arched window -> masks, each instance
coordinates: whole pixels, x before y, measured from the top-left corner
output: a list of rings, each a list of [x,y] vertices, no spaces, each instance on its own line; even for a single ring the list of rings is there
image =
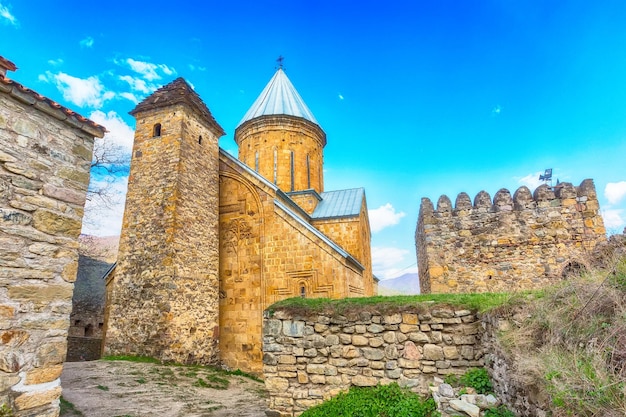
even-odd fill
[[[200,144],[202,144],[202,135],[199,135],[198,142]]]
[[[153,126],[153,137],[160,137],[161,135],[161,125],[162,124],[158,123]]]
[[[300,294],[299,294],[301,298],[306,298],[306,287],[304,283],[301,283],[300,286]]]
[[[255,171],[258,172],[259,170],[259,153],[257,150],[255,153]]]

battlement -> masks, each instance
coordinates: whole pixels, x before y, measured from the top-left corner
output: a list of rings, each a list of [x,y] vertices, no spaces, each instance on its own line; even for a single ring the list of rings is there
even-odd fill
[[[489,193],[483,190],[474,197],[473,204],[469,195],[464,192],[458,194],[453,207],[450,197],[446,195],[439,196],[436,210],[429,198],[422,198],[421,210],[425,213],[437,213],[441,215],[449,213],[453,216],[466,215],[466,211],[471,210],[479,212],[519,211],[544,207],[553,207],[561,205],[569,205],[573,202],[578,203],[585,203],[590,200],[597,201],[597,193],[592,179],[586,179],[577,187],[569,183],[561,183],[554,188],[544,184],[540,186],[532,193],[528,187],[524,186],[518,188],[512,196],[510,191],[505,188],[498,190],[492,199]]]
[[[569,183],[562,183],[555,187],[541,185],[532,193],[526,185],[518,188],[512,196],[508,189],[502,188],[492,197],[485,191],[480,191],[474,198],[473,202],[467,193],[459,193],[453,205],[449,196],[443,195],[438,199],[436,209],[430,199],[422,198],[415,238],[417,249],[421,291],[425,293],[432,292],[469,292],[502,291],[537,288],[552,282],[572,267],[584,265],[586,256],[601,241],[607,240],[593,179],[586,179],[577,187]]]

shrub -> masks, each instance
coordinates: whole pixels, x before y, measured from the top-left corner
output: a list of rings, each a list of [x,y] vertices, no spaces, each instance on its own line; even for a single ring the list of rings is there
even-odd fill
[[[440,415],[436,410],[436,405],[432,398],[424,400],[410,390],[399,387],[396,383],[388,385],[369,388],[352,387],[350,390],[304,412],[300,417],[325,417],[329,416],[338,417],[436,417]]]
[[[485,410],[484,417],[516,417],[514,413],[504,406],[500,406],[498,407],[492,408]]]
[[[0,417],[13,417],[13,415],[14,415],[12,411],[6,404],[2,404],[2,406],[0,406]]]
[[[475,368],[467,371],[460,379],[461,384],[470,387],[474,388],[478,394],[485,394],[493,392],[493,388],[492,383],[486,369],[484,368]]]

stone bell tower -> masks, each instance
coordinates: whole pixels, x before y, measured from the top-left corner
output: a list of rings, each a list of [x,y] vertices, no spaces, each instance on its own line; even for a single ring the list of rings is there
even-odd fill
[[[167,361],[208,364],[218,362],[219,268],[218,235],[219,207],[218,139],[224,132],[200,98],[183,78],[179,78],[155,92],[140,103],[130,112],[137,120],[129,181],[117,265],[107,281],[107,296],[105,354],[147,355]]]
[[[239,148],[239,159],[264,177],[278,186],[282,191],[299,195],[312,193],[318,196],[324,191],[323,170],[323,149],[326,144],[326,135],[290,81],[281,66],[241,121],[235,132],[235,140]],[[315,206],[309,207],[305,204],[303,208],[311,213]]]

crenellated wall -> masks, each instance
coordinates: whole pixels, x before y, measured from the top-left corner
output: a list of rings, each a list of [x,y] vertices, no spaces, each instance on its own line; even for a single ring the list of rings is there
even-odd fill
[[[428,198],[422,199],[415,237],[417,251],[421,293],[499,292],[540,288],[563,276],[570,270],[586,265],[588,256],[598,243],[606,240],[606,233],[593,181],[587,178],[577,188],[570,183],[562,183],[555,187],[541,185],[533,193],[525,186],[519,188],[513,195],[506,189],[499,190],[492,200],[488,192],[482,191],[476,195],[473,202],[465,192],[457,196],[454,207],[449,197],[443,195],[439,198],[436,209]]]

